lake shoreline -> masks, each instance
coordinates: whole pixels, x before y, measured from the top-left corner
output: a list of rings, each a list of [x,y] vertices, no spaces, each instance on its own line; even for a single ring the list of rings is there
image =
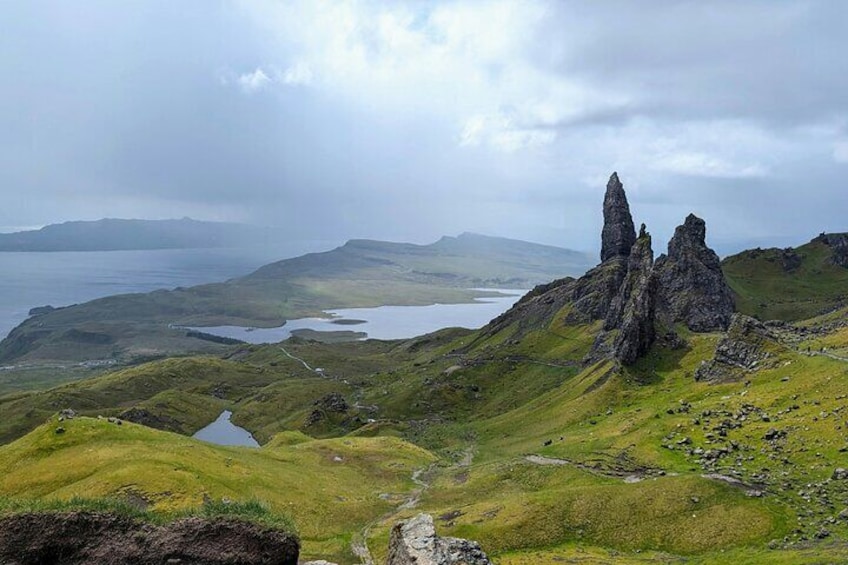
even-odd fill
[[[328,339],[335,341],[352,341],[364,339],[407,339],[448,327],[462,327],[477,329],[507,310],[528,291],[521,289],[482,289],[467,289],[487,294],[474,298],[473,302],[443,304],[439,303],[422,306],[397,306],[389,305],[370,308],[349,308],[324,311],[327,317],[311,317],[288,320],[279,326],[268,328],[236,326],[201,326],[180,328],[219,338],[254,344],[278,343],[293,336],[321,340],[324,333]],[[338,325],[351,325],[356,331],[338,331]],[[351,338],[344,340],[344,334]]]

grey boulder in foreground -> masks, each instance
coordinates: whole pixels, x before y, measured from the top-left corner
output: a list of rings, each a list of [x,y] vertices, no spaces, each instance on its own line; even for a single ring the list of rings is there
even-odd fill
[[[387,565],[491,565],[492,563],[476,542],[463,539],[437,536],[432,517],[426,514],[420,514],[414,518],[396,524],[391,532]]]

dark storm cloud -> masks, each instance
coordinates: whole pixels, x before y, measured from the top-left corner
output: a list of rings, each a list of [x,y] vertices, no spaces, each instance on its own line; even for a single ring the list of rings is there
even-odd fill
[[[423,241],[467,229],[588,249],[597,246],[600,198],[608,174],[617,168],[625,183],[635,213],[661,243],[690,210],[707,218],[710,240],[724,252],[754,242],[784,244],[803,241],[823,230],[847,230],[843,178],[848,168],[848,63],[845,59],[848,10],[836,2],[793,1],[699,2],[468,2],[416,3],[232,1],[115,2],[105,1],[3,3],[0,7],[0,124],[0,225],[17,226],[105,216],[166,217],[190,216],[284,225],[305,238],[379,237]]]

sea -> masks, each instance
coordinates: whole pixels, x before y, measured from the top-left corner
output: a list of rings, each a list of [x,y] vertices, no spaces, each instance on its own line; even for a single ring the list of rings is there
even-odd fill
[[[0,252],[0,337],[4,337],[15,327],[27,318],[31,308],[48,305],[56,307],[79,303],[110,295],[142,292],[223,281],[248,274],[257,268],[270,262],[327,248],[317,243],[306,242],[287,248],[264,249],[260,248],[189,249],[91,252]]]
[[[0,252],[0,338],[6,337],[9,332],[28,317],[30,309],[43,306],[61,307],[115,294],[138,293],[223,281],[245,275],[267,263],[333,247],[325,242],[303,241],[286,248],[264,249],[196,249],[84,252]],[[250,331],[234,327],[198,328],[204,331],[256,343],[275,342],[287,338],[294,329],[312,329],[320,331],[346,330],[360,332],[372,338],[391,339],[414,337],[443,327],[458,326],[470,328],[480,327],[510,307],[525,291],[504,291],[506,295],[481,299],[471,304],[444,304],[406,307],[390,306],[368,309],[350,309],[328,312],[333,318],[358,322],[351,325],[337,325],[326,319],[313,318],[289,321],[284,327]]]

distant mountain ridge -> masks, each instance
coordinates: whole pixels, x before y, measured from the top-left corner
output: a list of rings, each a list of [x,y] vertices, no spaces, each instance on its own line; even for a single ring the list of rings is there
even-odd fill
[[[476,288],[503,288],[524,289],[557,278],[582,274],[590,265],[590,257],[579,252],[537,244],[475,234],[463,234],[457,237],[445,237],[429,245],[354,239],[334,249],[270,263],[245,276],[224,282],[138,294],[115,295],[61,308],[38,308],[0,343],[0,362],[37,362],[65,360],[119,359],[124,360],[218,350],[224,347],[185,333],[172,326],[208,326],[225,325],[276,327],[291,319],[322,315],[327,309],[397,305],[427,305],[437,303],[466,303],[487,293]]]
[[[274,233],[274,228],[264,228],[243,224],[194,220],[190,218],[159,220],[127,219],[106,218],[94,221],[72,221],[49,225],[37,230],[0,234],[0,251],[15,252],[100,251],[238,247],[263,241]]]

